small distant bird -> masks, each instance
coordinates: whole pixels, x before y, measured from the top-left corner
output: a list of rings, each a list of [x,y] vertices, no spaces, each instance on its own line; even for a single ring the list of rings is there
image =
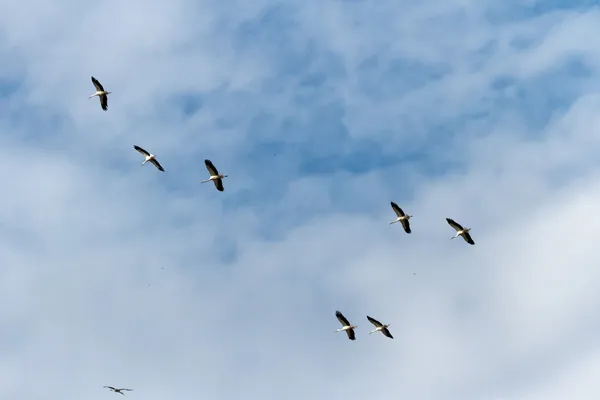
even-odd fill
[[[459,235],[463,237],[464,240],[468,243],[472,245],[476,244],[475,243],[471,237],[469,231],[472,229],[468,228],[465,228],[456,222],[452,219],[448,218],[446,218],[447,221],[450,226],[454,228],[457,232],[455,236],[449,239],[453,239],[458,237]]]
[[[358,327],[357,326],[351,325],[349,322],[340,311],[336,311],[335,314],[337,318],[340,322],[342,324],[342,328],[335,331],[337,332],[344,331],[348,334],[347,335],[350,340],[355,340],[355,334],[354,329]]]
[[[107,109],[107,95],[112,93],[111,92],[105,91],[103,87],[97,79],[92,76],[91,78],[94,85],[96,89],[96,92],[90,96],[89,95],[89,99],[94,98],[92,97],[98,96],[100,100],[101,107],[105,112]]]
[[[134,149],[141,153],[145,158],[144,162],[140,165],[143,166],[146,162],[150,161],[159,171],[164,171],[163,167],[162,167],[156,159],[156,155],[152,154],[140,147],[136,145],[134,145]]]
[[[390,221],[390,225],[394,223],[401,222],[402,225],[406,233],[410,234],[411,232],[410,224],[409,223],[409,219],[413,216],[411,215],[406,215],[402,209],[394,202],[391,202],[391,206],[397,216],[397,219],[391,222]]]
[[[205,182],[213,181],[217,190],[221,191],[223,193],[224,189],[222,181],[223,178],[227,177],[227,175],[219,174],[218,170],[216,168],[210,160],[206,159],[205,160],[205,164],[207,169],[210,174],[210,178],[206,180],[203,180],[202,183],[207,183]]]
[[[369,316],[367,316],[367,319],[374,325],[375,325],[376,329],[370,332],[369,334],[371,334],[379,331],[383,333],[383,335],[384,335],[392,339],[393,339],[393,337],[387,328],[392,324],[387,324],[385,325],[380,322]]]
[[[128,389],[124,388],[118,389],[111,386],[104,386],[104,388],[108,388],[112,391],[116,393],[119,393],[123,395],[125,394],[121,392],[124,391],[132,391],[132,389]]]

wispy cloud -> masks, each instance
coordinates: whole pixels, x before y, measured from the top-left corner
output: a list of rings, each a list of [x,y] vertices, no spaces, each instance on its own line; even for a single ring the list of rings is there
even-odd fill
[[[0,3],[0,181],[3,185],[0,215],[0,397],[8,399],[99,399],[111,396],[102,385],[133,387],[128,397],[150,399],[367,399],[594,399],[600,396],[596,310],[600,305],[597,247],[600,186],[599,52],[595,43],[600,27],[598,2],[472,1],[254,1],[46,2],[27,0]],[[411,236],[387,222],[392,220],[391,199],[413,215]],[[472,229],[475,246],[447,239],[454,233],[443,218],[451,217]],[[87,96],[95,91],[89,76],[96,76],[111,93],[108,113]],[[205,157],[227,175],[222,194],[206,183]],[[336,308],[359,326],[355,343],[337,333]],[[367,314],[390,324],[395,340],[369,335]],[[133,143],[156,153],[166,172],[143,166]]]

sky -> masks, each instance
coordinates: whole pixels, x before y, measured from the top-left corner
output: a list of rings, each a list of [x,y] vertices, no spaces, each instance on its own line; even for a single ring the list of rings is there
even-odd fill
[[[0,8],[0,398],[15,400],[114,399],[104,385],[132,388],[131,399],[297,400],[304,399],[519,400],[586,400],[600,397],[600,254],[597,242],[600,235],[600,1],[384,0],[260,0],[80,1],[4,0]],[[475,246],[453,239],[447,216],[472,229]],[[209,159],[227,176],[222,194],[209,182],[203,159]],[[410,236],[397,223],[389,201],[397,202],[412,217]],[[89,76],[97,77],[110,93],[107,112],[102,111]],[[356,326],[356,342],[348,340],[334,314],[339,309]],[[394,340],[371,332],[367,314],[390,325]],[[166,171],[159,172],[132,148],[136,144],[155,154]]]

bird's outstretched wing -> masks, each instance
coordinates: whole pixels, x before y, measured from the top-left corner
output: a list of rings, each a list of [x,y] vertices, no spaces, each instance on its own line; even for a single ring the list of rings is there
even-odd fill
[[[343,326],[349,326],[350,324],[349,322],[340,311],[336,311],[335,314],[337,318]]]
[[[149,156],[150,154],[149,152],[139,146],[135,145],[134,144],[134,149],[138,151],[140,153],[145,156]]]
[[[467,232],[463,234],[463,237],[466,242],[472,245],[476,244],[475,243],[472,238],[469,232]]]
[[[450,226],[454,228],[457,232],[463,230],[463,227],[452,219],[450,218],[446,218],[446,220]]]
[[[211,161],[207,159],[205,159],[205,164],[207,169],[211,176],[217,176],[219,175],[218,171]]]
[[[97,91],[104,91],[104,89],[100,82],[95,78],[92,75],[91,79]]]
[[[391,206],[397,216],[400,217],[405,216],[405,214],[401,208],[394,202],[392,200],[391,205]]]
[[[346,331],[347,335],[350,340],[355,340],[355,334],[354,329],[349,329],[347,330]]]
[[[218,190],[222,192],[224,191],[224,187],[223,184],[222,179],[217,179],[213,181],[217,189]]]
[[[379,327],[383,325],[382,323],[375,319],[369,316],[367,316],[367,318],[371,323],[377,327]]]
[[[392,339],[393,339],[393,337],[389,330],[387,329],[389,328],[385,328],[381,330],[384,335]]]
[[[163,168],[157,160],[153,158],[150,162],[155,165],[156,168],[161,171],[164,172],[164,169]]]
[[[411,229],[410,224],[408,219],[404,219],[400,221],[406,233],[410,234],[411,233]]]
[[[103,94],[99,96],[101,107],[104,111],[107,111],[107,100],[108,96],[105,94]]]

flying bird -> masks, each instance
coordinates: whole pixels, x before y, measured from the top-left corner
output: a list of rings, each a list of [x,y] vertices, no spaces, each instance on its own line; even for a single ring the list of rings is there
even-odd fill
[[[103,87],[97,79],[92,76],[91,78],[94,85],[96,89],[96,92],[90,96],[88,97],[90,98],[94,98],[92,97],[98,96],[100,100],[101,107],[105,112],[107,109],[107,95],[111,93],[112,92],[105,91]]]
[[[207,183],[205,182],[213,181],[217,190],[222,191],[220,192],[224,191],[224,189],[222,181],[223,178],[227,177],[227,175],[219,174],[218,170],[216,168],[210,160],[206,159],[205,160],[205,164],[207,169],[210,174],[210,175],[209,179],[201,181],[203,182],[201,183]]]
[[[450,226],[456,230],[456,235],[450,239],[452,239],[457,238],[459,235],[462,236],[465,241],[470,244],[473,245],[475,244],[469,232],[472,229],[468,228],[465,228],[450,218],[446,218],[447,221]]]
[[[128,389],[124,388],[118,389],[111,386],[104,386],[104,388],[108,388],[112,391],[116,393],[119,393],[123,395],[125,394],[121,392],[124,391],[132,391],[132,389]]]
[[[370,332],[369,334],[371,334],[379,331],[383,333],[383,335],[384,335],[392,339],[393,339],[393,337],[387,328],[392,324],[387,324],[385,325],[371,317],[367,315],[367,319],[374,325],[375,325],[376,329]]]
[[[390,221],[390,225],[394,223],[401,222],[402,225],[406,233],[410,234],[411,230],[409,220],[412,216],[413,215],[406,215],[402,209],[394,202],[392,200],[391,205],[391,206],[397,216],[397,219],[391,222]]]
[[[140,147],[136,145],[134,145],[134,149],[141,153],[145,158],[144,162],[140,165],[142,166],[148,161],[152,163],[159,171],[164,171],[163,167],[160,164],[156,159],[156,155],[152,154]]]
[[[345,331],[347,335],[350,340],[355,340],[355,334],[354,329],[358,327],[357,326],[351,325],[349,322],[340,311],[336,311],[335,314],[337,318],[340,322],[342,324],[342,328],[337,330],[336,329],[336,333],[341,331]]]

